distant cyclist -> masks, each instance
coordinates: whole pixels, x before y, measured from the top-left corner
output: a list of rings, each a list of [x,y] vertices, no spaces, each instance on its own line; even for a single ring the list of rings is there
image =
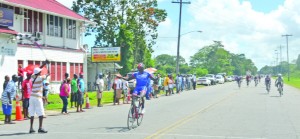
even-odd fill
[[[239,88],[241,87],[242,77],[243,76],[236,76],[235,80],[237,81]]]
[[[255,86],[257,86],[258,82],[258,76],[255,76],[254,78]]]
[[[270,89],[271,83],[271,79],[269,75],[267,75],[265,79],[265,83],[267,91],[269,89]],[[269,87],[270,88],[268,88],[268,87]]]
[[[251,79],[251,77],[252,76],[248,75],[246,77],[247,86],[249,86],[249,83]]]
[[[275,85],[278,89],[278,85],[282,85],[281,86],[283,89],[283,85],[284,81],[283,78],[281,74],[278,74],[278,76],[275,82]]]
[[[145,101],[144,97],[147,91],[147,85],[149,81],[148,79],[150,78],[152,80],[156,80],[153,76],[153,75],[149,73],[144,71],[144,65],[143,63],[139,63],[137,67],[138,68],[138,72],[136,72],[131,76],[126,78],[122,77],[125,80],[130,81],[128,80],[136,79],[136,86],[132,94],[133,95],[137,95],[141,97],[142,99],[142,113],[145,113]]]

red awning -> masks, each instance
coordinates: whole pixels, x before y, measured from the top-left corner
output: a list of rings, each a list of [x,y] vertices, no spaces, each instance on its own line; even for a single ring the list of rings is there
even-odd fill
[[[7,0],[3,1],[6,2],[10,3],[15,6],[18,6],[26,8],[28,7],[32,8],[33,11],[35,9],[42,12],[44,11],[57,14],[57,15],[61,15],[69,17],[73,19],[85,20],[87,21],[89,20],[68,8],[63,5],[55,0]]]
[[[3,27],[0,27],[0,33],[11,34],[16,35],[19,33],[11,29]]]

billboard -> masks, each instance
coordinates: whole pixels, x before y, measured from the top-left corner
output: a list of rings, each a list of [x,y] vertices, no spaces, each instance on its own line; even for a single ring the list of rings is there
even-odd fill
[[[121,60],[121,51],[120,47],[92,47],[91,50],[91,56],[92,62],[120,62]]]
[[[2,8],[1,6],[0,11],[0,25],[5,26],[13,26],[13,22],[14,12],[12,9]]]

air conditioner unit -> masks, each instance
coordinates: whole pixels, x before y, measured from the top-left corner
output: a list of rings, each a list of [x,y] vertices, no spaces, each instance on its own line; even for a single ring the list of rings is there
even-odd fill
[[[34,36],[37,41],[40,40],[41,40],[42,33],[40,32],[36,32],[35,31]]]

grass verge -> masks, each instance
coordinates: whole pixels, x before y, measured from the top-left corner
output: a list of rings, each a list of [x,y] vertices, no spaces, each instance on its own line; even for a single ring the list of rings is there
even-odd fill
[[[285,83],[296,88],[300,89],[300,78],[290,77],[290,81],[289,82],[287,77],[285,77],[284,80]]]
[[[56,111],[60,111],[61,110],[63,105],[62,102],[62,101],[58,94],[49,94],[48,99],[49,104],[47,105],[45,109],[48,110]],[[103,94],[102,104],[106,104],[113,103],[113,93],[111,90],[110,92],[106,91]],[[95,91],[93,92],[88,92],[89,99],[90,101],[90,105],[92,106],[96,106],[97,104],[96,92]],[[13,110],[12,119],[15,119],[15,100],[13,103]],[[2,121],[4,120],[4,116],[2,111],[0,109],[0,120]],[[161,95],[165,95],[165,93],[162,89],[159,94]],[[70,109],[70,98],[69,101],[68,108],[69,110],[73,110],[75,109]],[[197,88],[201,88],[205,86],[199,85],[197,85]],[[174,94],[176,91],[176,89],[174,89]],[[22,102],[21,105],[22,107]],[[85,104],[84,105],[85,107]]]

